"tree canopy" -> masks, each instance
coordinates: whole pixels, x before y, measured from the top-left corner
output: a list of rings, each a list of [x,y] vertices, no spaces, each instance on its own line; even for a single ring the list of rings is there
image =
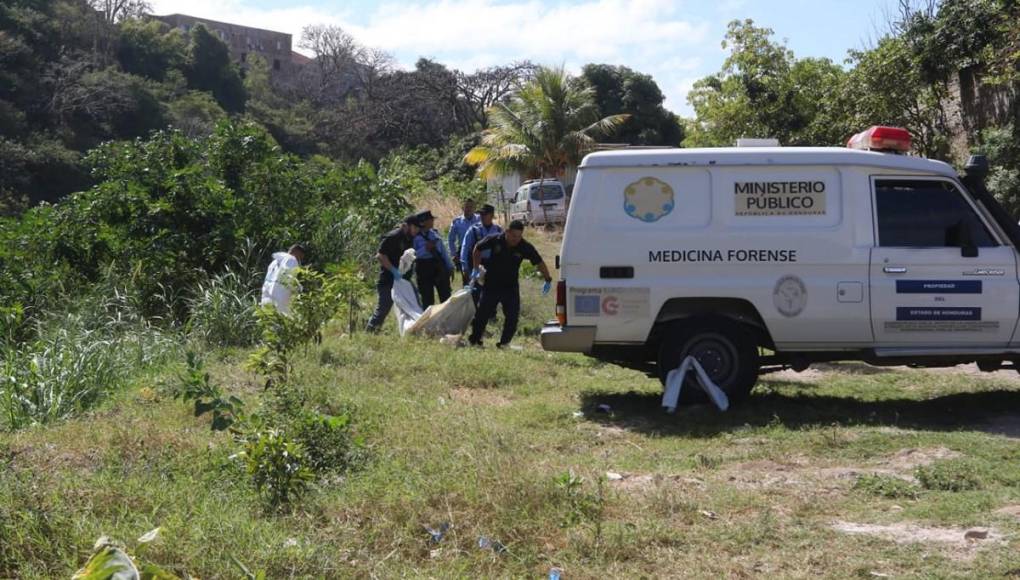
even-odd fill
[[[540,67],[532,80],[515,93],[508,103],[497,103],[489,112],[490,127],[482,133],[481,143],[465,156],[467,164],[478,165],[480,175],[488,176],[520,172],[538,177],[561,175],[568,166],[579,164],[583,155],[593,150],[598,138],[610,134],[625,123],[629,116],[621,114],[602,116],[595,102],[594,89],[577,79],[571,77],[561,68]]]
[[[619,142],[635,145],[657,145],[678,146],[683,140],[683,131],[675,115],[663,107],[664,97],[658,85],[651,76],[633,70],[627,67],[602,64],[589,64],[584,67],[581,76],[594,90],[594,99],[602,117],[626,113],[630,118],[614,133],[613,138]]]

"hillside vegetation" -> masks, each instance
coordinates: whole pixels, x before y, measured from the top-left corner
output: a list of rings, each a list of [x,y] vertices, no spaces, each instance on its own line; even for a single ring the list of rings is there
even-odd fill
[[[887,34],[844,64],[797,56],[751,20],[730,23],[723,69],[697,83],[690,98],[697,117],[683,121],[662,107],[663,96],[653,78],[625,67],[590,64],[578,76],[523,61],[465,74],[424,58],[410,71],[336,27],[311,25],[300,40],[317,58],[291,86],[274,81],[256,58],[242,75],[220,41],[201,26],[186,35],[143,17],[136,1],[127,12],[101,12],[86,0],[11,0],[0,5],[0,342],[0,578],[67,577],[80,567],[127,553],[148,570],[145,577],[543,577],[555,566],[567,577],[874,576],[1001,577],[1020,573],[1017,378],[846,365],[764,376],[747,405],[723,414],[702,407],[661,415],[658,380],[582,357],[543,352],[536,337],[554,309],[531,265],[523,267],[524,311],[516,350],[460,349],[426,340],[398,338],[390,320],[382,336],[362,333],[373,302],[378,238],[412,210],[431,208],[445,227],[464,199],[488,200],[475,169],[561,175],[601,141],[657,145],[722,145],[741,135],[776,136],[789,145],[840,145],[851,132],[879,122],[908,126],[920,154],[962,162],[950,146],[949,89],[958,70],[973,71],[983,91],[1001,95],[1006,108],[962,137],[994,163],[989,185],[1010,211],[1020,211],[1017,5],[1005,0],[945,0],[916,11],[908,1]],[[269,255],[297,242],[309,248],[292,317],[257,305]],[[558,232],[527,230],[549,263],[558,251]]]

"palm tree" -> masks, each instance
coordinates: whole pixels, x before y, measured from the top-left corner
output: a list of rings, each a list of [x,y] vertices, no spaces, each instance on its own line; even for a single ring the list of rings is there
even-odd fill
[[[489,127],[483,131],[480,144],[467,153],[464,159],[467,164],[477,166],[479,175],[485,178],[517,172],[538,176],[543,179],[550,175],[560,178],[568,166],[578,166],[584,155],[595,149],[596,137],[609,135],[630,117],[624,113],[600,118],[600,112],[595,102],[593,89],[571,78],[562,68],[538,67],[534,77],[514,94],[508,103],[499,103],[489,110]],[[541,201],[545,201],[541,181],[539,187]]]

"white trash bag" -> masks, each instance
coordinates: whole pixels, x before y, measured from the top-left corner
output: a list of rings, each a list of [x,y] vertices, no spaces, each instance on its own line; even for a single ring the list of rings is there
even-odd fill
[[[407,334],[419,334],[435,337],[463,334],[474,317],[475,307],[470,288],[464,288],[453,293],[448,300],[440,304],[433,305],[423,311],[418,300],[418,296],[413,285],[406,280],[400,279],[393,282],[392,297],[395,304],[399,335],[403,336]],[[400,269],[403,274],[409,271],[414,262],[414,250],[409,250],[400,258]]]
[[[675,412],[684,380],[689,371],[693,369],[696,374],[696,382],[709,396],[712,401],[720,411],[727,411],[729,404],[728,398],[724,391],[711,380],[696,358],[688,356],[683,361],[679,367],[673,370],[667,375],[666,386],[663,396],[662,405],[668,413]]]

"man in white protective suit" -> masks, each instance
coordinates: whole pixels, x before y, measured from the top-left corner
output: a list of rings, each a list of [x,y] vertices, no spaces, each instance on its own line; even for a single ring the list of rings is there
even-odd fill
[[[300,266],[305,256],[305,248],[299,244],[294,244],[285,252],[277,252],[273,254],[273,259],[268,268],[262,289],[261,298],[261,305],[273,305],[281,314],[288,315],[293,292],[299,289],[294,278],[294,270]]]

